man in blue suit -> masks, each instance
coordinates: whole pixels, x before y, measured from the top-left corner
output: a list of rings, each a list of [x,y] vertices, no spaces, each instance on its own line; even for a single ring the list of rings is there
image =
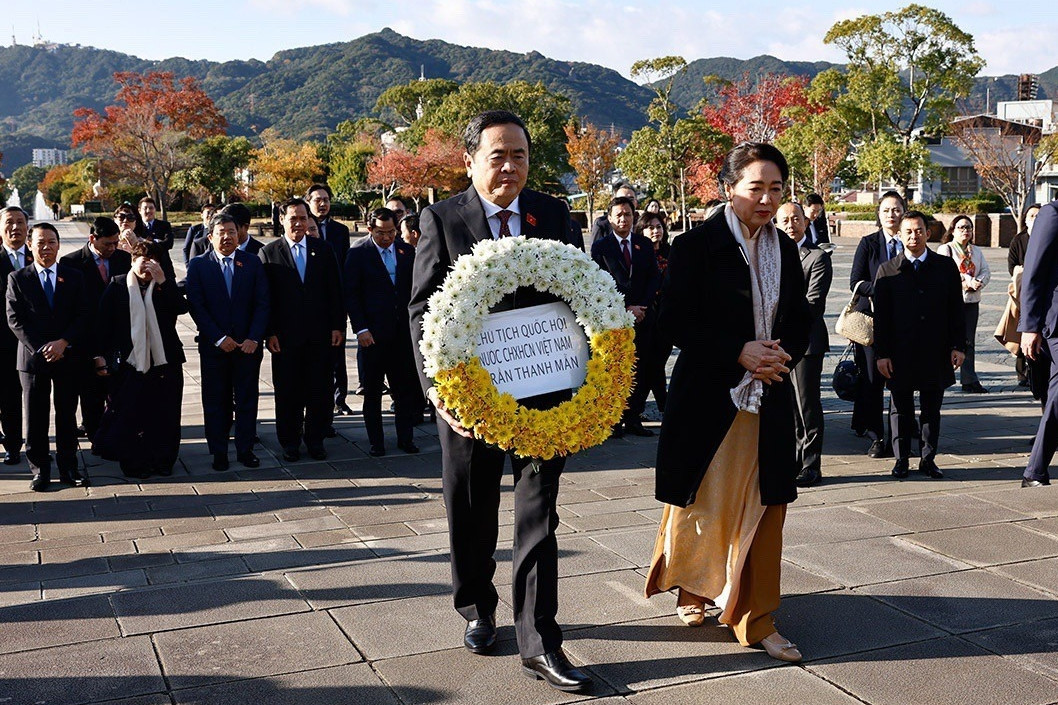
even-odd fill
[[[384,377],[395,403],[395,420],[398,448],[409,454],[419,451],[412,438],[414,422],[421,413],[408,316],[414,248],[397,238],[397,224],[393,212],[386,208],[377,208],[369,217],[369,235],[350,248],[345,262],[343,284],[347,312],[360,349],[363,353],[363,376],[360,381],[364,389],[363,414],[370,445],[370,455],[377,457],[385,454],[381,409]]]
[[[635,381],[622,422],[615,426],[613,435],[619,437],[627,433],[638,436],[654,436],[653,431],[645,428],[640,419],[650,386],[646,377],[647,365],[641,363],[649,349],[648,342],[654,333],[655,321],[652,313],[661,278],[653,245],[644,235],[632,232],[635,216],[635,203],[630,197],[618,196],[611,201],[608,211],[608,221],[612,231],[593,243],[591,253],[593,260],[613,277],[618,289],[624,296],[626,307],[635,317],[636,365]]]
[[[1022,487],[1036,487],[1050,484],[1048,466],[1058,446],[1058,199],[1041,207],[1034,223],[1025,258],[1025,267],[1022,279],[1021,306],[1019,329],[1022,333],[1021,348],[1025,356],[1033,362],[1050,360],[1050,380],[1043,413],[1022,482]]]
[[[222,212],[214,215],[209,224],[212,250],[191,260],[188,264],[186,290],[191,314],[198,328],[198,347],[201,358],[202,396],[207,444],[213,457],[213,470],[228,470],[228,440],[233,410],[235,419],[234,436],[238,462],[249,468],[259,467],[259,460],[252,450],[256,428],[259,392],[259,373],[263,352],[261,347],[269,320],[270,302],[266,277],[262,263],[258,258],[238,248],[238,226],[232,214]]]

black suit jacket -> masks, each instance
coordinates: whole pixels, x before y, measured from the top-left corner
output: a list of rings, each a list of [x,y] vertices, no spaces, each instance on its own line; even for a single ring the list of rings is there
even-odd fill
[[[348,227],[332,218],[328,218],[321,226],[323,229],[323,238],[331,247],[335,254],[336,260],[341,266],[345,263],[347,254],[351,245],[350,232]],[[398,239],[399,241],[399,222],[398,225]]]
[[[348,313],[351,329],[354,333],[365,329],[369,330],[377,343],[386,343],[399,340],[410,346],[410,330],[408,322],[408,303],[410,299],[412,272],[416,249],[398,239],[393,244],[396,255],[396,283],[392,282],[372,239],[369,235],[350,247],[345,261],[343,281],[346,309]]]
[[[469,253],[475,244],[492,236],[480,198],[472,184],[465,192],[425,208],[420,216],[421,236],[415,254],[409,312],[416,366],[424,392],[430,388],[431,381],[423,371],[423,361],[418,345],[422,338],[422,321],[428,298],[440,287],[452,265],[459,256]],[[521,216],[521,232],[524,237],[549,239],[569,243],[568,210],[564,203],[544,194],[524,188],[518,197]],[[555,301],[556,297],[528,288],[520,288],[512,295],[506,296],[493,310],[497,311],[530,306]],[[547,406],[569,393],[562,393],[523,400],[523,404]]]
[[[153,241],[163,249],[168,250],[172,248],[174,243],[174,236],[171,224],[167,221],[156,219],[149,226],[144,222],[144,237]]]
[[[85,323],[86,345],[94,349],[98,346],[96,339],[100,300],[111,279],[117,278],[123,282],[131,267],[131,255],[123,250],[115,250],[108,260],[110,279],[104,281],[96,265],[94,255],[88,243],[79,250],[68,254],[59,259],[60,264],[76,269],[81,273],[84,281],[84,293],[88,300],[88,318]]]
[[[916,273],[912,263],[902,254],[880,266],[874,285],[874,348],[877,359],[892,359],[893,373],[886,385],[891,389],[942,389],[956,383],[950,356],[953,350],[966,351],[966,333],[963,309],[961,278],[956,264],[951,258],[939,255],[927,249],[926,257]]]
[[[0,294],[6,299],[6,295],[9,275],[16,270],[9,258],[5,249],[0,248]],[[5,319],[5,323],[0,326],[0,349],[12,355],[18,345],[18,340],[7,324]],[[23,246],[23,252],[26,265],[32,264],[33,258],[28,246]]]
[[[118,354],[124,360],[128,360],[132,350],[129,296],[126,277],[112,279],[100,298],[97,338],[98,344],[93,356],[102,356],[111,362]],[[186,360],[176,326],[178,316],[189,311],[188,304],[177,288],[176,283],[168,279],[161,285],[156,285],[152,293],[152,301],[159,327],[167,364],[183,364]]]
[[[307,246],[305,282],[300,280],[286,236],[264,245],[259,254],[268,279],[271,301],[270,323],[268,335],[278,335],[280,346],[310,344],[331,345],[331,331],[345,331],[345,316],[338,267],[332,248],[320,239],[305,236],[301,242]]]
[[[592,246],[591,255],[593,260],[613,277],[618,289],[624,296],[626,306],[646,306],[649,313],[652,308],[661,283],[660,274],[653,245],[649,239],[642,235],[634,233],[630,234],[630,252],[632,260],[631,270],[626,266],[618,239],[611,231],[609,235],[595,242]]]
[[[817,245],[824,242],[830,242],[829,229],[828,221],[825,213],[823,213],[814,221],[812,221],[811,226],[815,228],[818,239],[812,243]],[[811,229],[810,227],[806,232],[806,234],[811,234]]]
[[[1040,333],[1047,338],[1058,337],[1058,199],[1041,207],[1034,223],[1025,256],[1022,284],[1019,331]]]
[[[862,295],[855,309],[867,313],[871,313],[871,297],[873,293],[873,287],[879,266],[888,259],[887,245],[883,231],[879,230],[861,239],[856,250],[850,275],[850,291],[857,291]],[[857,282],[861,282],[858,289],[856,289]]]
[[[658,319],[659,330],[681,350],[674,368],[658,444],[656,471],[656,497],[663,502],[686,507],[694,499],[706,470],[737,414],[729,391],[740,383],[746,370],[738,361],[744,344],[756,339],[749,267],[721,207],[708,221],[673,239],[662,291]],[[786,380],[765,387],[760,413],[759,473],[761,498],[764,505],[786,504],[797,497],[795,478],[800,469],[796,458],[791,384]],[[785,364],[792,369],[807,349],[811,316],[805,296],[805,282],[796,245],[789,237],[778,233],[781,258],[780,293],[771,335],[793,359]]]
[[[53,305],[49,307],[36,268],[29,265],[9,275],[6,299],[8,325],[19,341],[17,364],[19,371],[34,373],[44,370],[48,364],[37,352],[44,344],[61,338],[68,342],[69,348],[64,358],[79,356],[88,352],[81,350],[89,312],[88,299],[85,295],[83,278],[80,271],[56,262]]]
[[[806,283],[806,295],[812,320],[809,342],[806,354],[819,355],[830,351],[829,334],[824,319],[827,297],[833,280],[833,265],[830,254],[814,246],[803,246],[798,249]]]
[[[236,250],[233,255],[234,259],[232,292],[229,298],[222,271],[220,259],[214,250],[192,259],[188,266],[186,290],[191,314],[199,330],[198,341],[199,350],[204,354],[223,354],[215,344],[225,336],[229,336],[238,343],[248,339],[263,343],[268,323],[271,302],[264,268],[259,259],[245,252]]]
[[[197,254],[192,254],[192,248],[195,241],[202,237],[207,236],[205,232],[205,226],[201,223],[190,226],[186,234],[183,249],[185,265]],[[201,254],[202,252],[196,253]]]
[[[594,247],[594,243],[602,239],[608,235],[612,234],[612,226],[609,221],[607,215],[601,215],[592,223],[591,232],[591,239],[592,247]]]

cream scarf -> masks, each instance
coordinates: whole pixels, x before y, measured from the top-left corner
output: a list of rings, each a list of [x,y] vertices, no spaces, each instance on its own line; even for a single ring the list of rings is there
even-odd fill
[[[772,338],[772,324],[775,318],[779,296],[781,276],[781,255],[778,232],[770,221],[758,230],[755,248],[751,250],[747,245],[743,232],[743,225],[729,203],[725,208],[725,216],[729,227],[749,265],[750,273],[755,335],[757,340],[767,340]],[[730,390],[731,398],[737,409],[755,414],[759,413],[764,386],[761,380],[753,378],[751,372],[747,371],[738,385]],[[756,262],[750,261],[754,254]]]
[[[130,270],[126,279],[129,297],[130,322],[132,345],[130,362],[138,372],[145,373],[153,366],[163,365],[167,363],[163,343],[153,302],[154,280],[149,283],[145,294],[141,294],[138,278]]]

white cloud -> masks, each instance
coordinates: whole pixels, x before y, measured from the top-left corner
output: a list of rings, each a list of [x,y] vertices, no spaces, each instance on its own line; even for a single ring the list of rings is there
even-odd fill
[[[1058,32],[1058,25],[1042,25],[1004,29],[977,33],[974,38],[978,52],[987,60],[987,65],[982,71],[982,75],[999,75],[1044,72],[1058,64],[1053,48],[1053,40]]]

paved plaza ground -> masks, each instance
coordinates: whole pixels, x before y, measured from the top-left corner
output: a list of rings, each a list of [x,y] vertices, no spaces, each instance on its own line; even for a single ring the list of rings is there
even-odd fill
[[[891,460],[871,460],[849,429],[851,405],[835,398],[824,379],[827,429],[823,484],[804,491],[787,515],[779,627],[806,655],[802,666],[781,665],[760,651],[742,648],[711,618],[699,629],[684,628],[674,615],[674,596],[643,597],[643,582],[662,508],[653,498],[654,439],[616,438],[569,461],[560,494],[560,614],[568,654],[596,678],[592,693],[567,696],[521,676],[513,636],[508,589],[500,587],[500,643],[494,656],[474,656],[461,647],[463,621],[451,607],[445,512],[440,493],[440,457],[435,428],[426,423],[415,431],[422,454],[371,458],[360,414],[338,419],[327,462],[282,463],[275,437],[269,364],[263,365],[260,469],[213,472],[203,436],[198,366],[190,317],[180,319],[187,355],[182,455],[173,478],[130,482],[81,446],[93,487],[30,493],[27,465],[0,469],[0,702],[6,705],[159,704],[348,705],[455,703],[673,703],[1019,705],[1058,703],[1058,489],[1021,489],[1018,484],[1039,415],[1038,404],[1015,385],[1011,358],[990,337],[1005,299],[1006,250],[987,251],[995,276],[982,304],[978,367],[989,395],[947,394],[938,462],[946,478],[891,480]],[[844,302],[855,241],[842,241],[835,252],[835,283],[828,308],[830,328]],[[508,473],[501,507],[498,585],[509,585],[512,500]],[[84,244],[83,229],[63,225],[63,252]],[[390,420],[386,418],[389,446],[396,447]],[[349,348],[349,370],[355,378],[354,349]]]

